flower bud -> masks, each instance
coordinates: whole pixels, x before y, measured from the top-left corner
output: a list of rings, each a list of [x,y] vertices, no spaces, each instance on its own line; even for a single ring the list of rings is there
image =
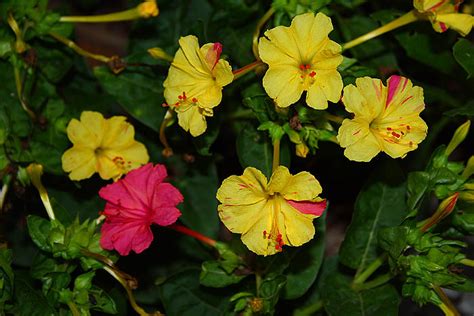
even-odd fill
[[[158,47],[154,47],[147,50],[148,52],[153,58],[158,59],[164,60],[172,62],[173,61],[173,57],[169,55],[162,49]]]
[[[138,5],[138,11],[141,16],[145,18],[153,17],[158,15],[159,11],[155,0],[147,0],[142,3]]]
[[[445,151],[446,155],[449,156],[459,145],[466,137],[469,131],[470,126],[470,122],[469,120],[465,122],[465,123],[458,127],[453,136]]]
[[[464,170],[462,173],[462,177],[465,179],[467,179],[472,175],[474,174],[474,156],[471,156],[468,160],[468,161]]]
[[[309,149],[308,147],[305,143],[301,143],[296,145],[296,154],[297,156],[302,158],[306,158],[307,154],[309,153]]]

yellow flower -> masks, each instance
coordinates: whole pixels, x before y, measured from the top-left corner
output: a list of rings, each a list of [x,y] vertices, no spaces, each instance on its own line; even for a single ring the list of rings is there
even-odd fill
[[[208,43],[199,48],[198,39],[194,36],[190,35],[185,37],[181,37],[179,41],[180,48],[176,54],[169,70],[168,76],[163,84],[165,88],[164,93],[167,104],[177,112],[179,125],[193,136],[199,136],[207,129],[206,116],[213,116],[213,108],[220,104],[222,97],[222,87],[232,82],[233,76],[231,67],[227,61],[219,58],[222,51],[222,45],[219,43]]]
[[[149,158],[147,150],[143,144],[134,140],[134,127],[126,121],[126,117],[120,116],[114,116],[109,119],[104,119],[101,113],[89,111],[85,111],[81,113],[80,122],[76,119],[72,119],[67,126],[67,134],[73,146],[64,153],[62,157],[62,166],[64,171],[70,172],[69,177],[72,180],[82,180],[90,177],[97,171],[103,180],[111,179],[117,180],[121,176],[129,171],[138,167],[148,162]]]
[[[427,125],[418,115],[424,108],[423,91],[421,87],[413,86],[409,79],[398,76],[391,76],[387,81],[387,88],[382,84],[381,80],[365,77],[356,79],[356,86],[352,85],[345,86],[342,99],[347,111],[355,114],[353,120],[345,119],[340,127],[337,138],[342,148],[346,148],[344,152],[345,156],[351,160],[368,162],[381,151],[386,152],[391,158],[405,157],[408,152],[416,149],[418,144],[427,136]]]
[[[341,55],[341,46],[335,42],[330,40],[328,35],[333,29],[330,18],[319,12],[315,17],[313,13],[306,13],[295,17],[289,27],[279,26],[265,32],[265,37],[261,37],[258,48],[260,57],[269,67],[263,79],[263,85],[267,93],[279,107],[287,107],[299,100],[303,92],[307,90],[306,103],[311,107],[317,109],[326,109],[328,105],[327,101],[335,102],[339,101],[343,85],[341,76],[337,70],[343,59]]]
[[[431,21],[432,25],[436,32],[444,32],[449,28],[453,29],[463,36],[465,36],[470,33],[474,22],[474,17],[469,14],[458,13],[462,0],[414,0],[413,4],[416,10],[421,14],[427,17]]]
[[[326,201],[317,197],[322,192],[322,188],[314,176],[307,172],[301,172],[295,175],[291,175],[286,167],[280,166],[275,170],[268,184],[266,177],[257,169],[250,167],[246,168],[242,176],[231,176],[224,180],[217,193],[217,198],[221,203],[218,208],[220,218],[226,227],[232,232],[242,234],[241,240],[249,249],[257,254],[267,256],[281,251],[283,245],[300,246],[313,238],[315,231],[312,223],[313,219],[320,216],[326,208]]]

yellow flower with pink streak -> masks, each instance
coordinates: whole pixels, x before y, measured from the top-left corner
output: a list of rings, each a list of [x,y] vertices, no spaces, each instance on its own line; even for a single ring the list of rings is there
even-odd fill
[[[338,132],[337,138],[341,147],[345,148],[344,154],[349,160],[368,162],[380,152],[384,152],[393,158],[405,157],[408,152],[415,150],[420,142],[426,137],[428,127],[418,114],[424,109],[423,88],[412,85],[409,79],[394,75],[387,80],[387,87],[384,86],[381,80],[367,77],[357,78],[355,86],[351,84],[344,88],[342,100],[347,111],[354,114],[354,118],[344,120]]]

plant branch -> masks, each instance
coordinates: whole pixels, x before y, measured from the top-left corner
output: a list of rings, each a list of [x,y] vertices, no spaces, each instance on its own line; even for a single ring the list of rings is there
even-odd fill
[[[260,19],[257,24],[256,28],[253,34],[252,43],[252,50],[254,55],[257,60],[261,60],[260,59],[258,51],[258,39],[259,39],[262,27],[263,27],[275,12],[275,10],[272,6]]]
[[[384,253],[373,261],[366,269],[362,271],[358,271],[355,276],[353,283],[353,286],[356,287],[365,282],[380,266],[384,263],[387,258],[387,254],[385,253]]]

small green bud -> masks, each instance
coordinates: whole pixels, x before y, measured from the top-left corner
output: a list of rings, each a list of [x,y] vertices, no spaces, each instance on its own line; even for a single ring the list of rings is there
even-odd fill
[[[457,128],[452,138],[445,151],[445,154],[448,156],[453,152],[466,137],[469,131],[470,125],[471,122],[469,120]]]

